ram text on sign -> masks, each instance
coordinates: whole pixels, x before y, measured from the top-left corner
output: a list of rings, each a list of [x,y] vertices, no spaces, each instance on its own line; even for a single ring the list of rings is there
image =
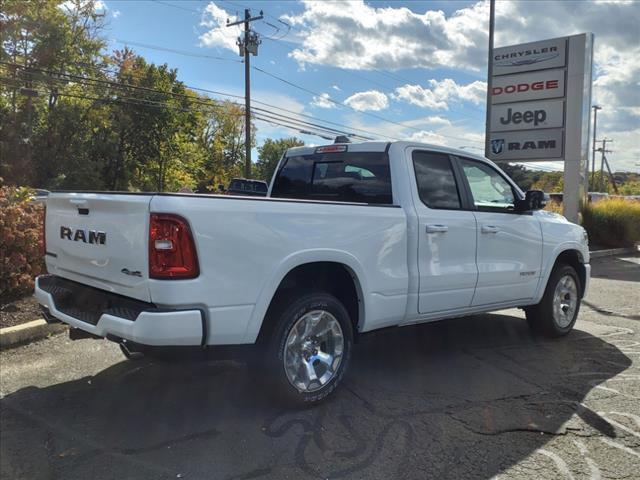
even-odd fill
[[[530,73],[495,77],[493,80],[491,90],[491,100],[493,104],[553,98],[562,98],[565,94],[565,74],[564,69],[557,69]]]
[[[563,153],[563,129],[530,130],[519,132],[515,131],[511,132],[492,132],[490,136],[489,149],[489,158],[493,160],[499,160],[503,158],[508,160],[531,159],[548,159],[561,158]]]
[[[563,100],[551,100],[549,101],[531,102],[495,105],[491,110],[491,116],[490,123],[492,131],[526,130],[531,129],[556,128],[564,126],[564,104]]]
[[[511,46],[494,49],[493,58],[493,74],[494,76],[561,67],[565,67],[566,49],[566,38],[554,39]]]

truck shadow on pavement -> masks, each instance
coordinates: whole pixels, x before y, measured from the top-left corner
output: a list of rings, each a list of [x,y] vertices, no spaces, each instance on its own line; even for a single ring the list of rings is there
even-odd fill
[[[2,398],[2,476],[6,478],[275,478],[490,478],[533,454],[555,436],[574,432],[615,437],[613,426],[582,403],[588,393],[628,368],[632,362],[615,344],[622,334],[613,327],[595,336],[579,327],[565,339],[549,340],[532,337],[521,317],[493,314],[366,334],[355,347],[351,367],[339,390],[324,404],[311,408],[293,408],[280,404],[243,364],[235,362],[221,362],[168,364],[154,361],[120,362],[92,376],[43,388],[27,387]],[[609,390],[596,390],[591,395],[613,395]]]

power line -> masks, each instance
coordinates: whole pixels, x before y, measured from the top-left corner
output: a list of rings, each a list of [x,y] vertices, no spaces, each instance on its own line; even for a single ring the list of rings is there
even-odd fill
[[[325,99],[333,104],[347,108],[357,113],[375,118],[382,121],[416,131],[417,132],[423,132],[424,130],[407,125],[400,122],[394,121],[373,113],[364,111],[360,111],[345,103],[336,100],[326,95]],[[321,94],[313,91],[305,87],[303,87],[276,75],[266,71],[259,67],[253,66],[254,69],[295,88],[315,96],[320,96]],[[467,142],[476,143],[482,143],[468,138],[451,136],[442,134],[437,134],[443,137],[458,140],[463,140]]]
[[[93,82],[109,86],[121,88],[127,88],[166,95],[170,95],[188,99],[193,102],[200,101],[191,96],[174,92],[168,92],[147,87],[139,86],[118,82],[71,74],[63,74],[49,70],[35,67],[24,67],[20,65],[12,63],[0,61],[0,65],[5,65],[26,70],[31,70],[55,75],[55,77],[44,77],[44,80],[65,81],[57,77],[64,76],[78,81]],[[278,109],[296,115],[361,132],[371,135],[380,136],[376,133],[342,124],[317,118],[310,115],[294,111],[258,100],[254,100],[255,103]],[[235,98],[242,99],[242,96],[219,91],[195,87],[182,84],[187,89]],[[340,132],[352,136],[358,136],[345,132]],[[231,102],[235,105],[240,106],[237,102]],[[257,109],[268,112],[270,111],[266,109]],[[269,112],[273,114],[282,115],[275,112]],[[218,108],[223,108],[219,105]]]
[[[175,49],[154,45],[147,44],[133,41],[118,39],[112,39],[117,43],[125,45],[132,45],[137,46],[143,48],[161,51],[187,56],[199,58],[203,58],[222,61],[226,61],[236,63],[244,63],[240,60],[230,58],[190,52],[182,50]]]
[[[397,81],[413,84],[414,81],[391,72],[373,68],[370,70]],[[344,71],[348,70],[349,74],[362,79],[367,82],[371,83],[384,88],[394,88],[362,75],[351,69],[346,69],[334,67]],[[271,18],[284,25],[288,28],[287,33],[293,28],[303,33],[301,28],[290,24],[266,12],[265,17]],[[150,0],[154,2],[187,11],[198,13],[203,13],[202,11],[179,6],[160,0]],[[265,35],[263,38],[271,41],[281,41],[296,46],[295,42],[284,40],[286,34],[278,38],[270,37]],[[220,0],[226,3],[242,8],[249,8],[241,4],[225,0]],[[180,53],[177,51],[160,47],[155,49],[170,51],[174,53]],[[150,45],[139,44],[146,48],[152,48]],[[264,22],[274,28],[278,28],[266,21]],[[469,115],[465,115],[471,118],[476,118]],[[130,42],[133,46],[136,42]],[[189,55],[187,52],[181,54]]]
[[[103,103],[112,103],[154,108],[168,108],[184,112],[194,111],[194,109],[148,100],[127,97],[113,98],[98,97],[86,95],[80,95],[69,93],[58,93],[59,96],[71,98],[90,100]],[[254,116],[255,120],[279,126],[296,131],[303,134],[317,136],[326,139],[332,140],[337,132],[321,130],[304,125],[298,124],[293,121],[283,121],[269,116],[263,117],[259,115]],[[0,82],[7,80],[12,80],[5,77],[0,77]],[[242,116],[245,114],[230,114],[233,115]],[[338,132],[344,135],[349,135],[345,132]],[[207,104],[210,108],[215,105]],[[38,92],[42,94],[47,92]]]
[[[302,133],[319,136],[323,138],[333,138],[336,134],[354,137],[365,140],[370,140],[370,138],[364,137],[335,129],[289,117],[284,116],[279,116],[279,114],[263,109],[259,111],[252,110],[255,119],[282,126],[290,129],[294,129]],[[61,92],[57,92],[59,96],[97,101],[102,102],[126,104],[145,107],[165,108],[169,108],[184,112],[193,111],[194,108],[182,107],[164,102],[139,98],[125,97],[114,98],[106,97],[95,97],[87,95],[75,95],[71,93]],[[202,105],[213,108],[223,108],[222,106],[214,103],[203,101],[182,95],[184,97],[193,104]],[[14,84],[13,79],[5,77],[0,77],[0,80],[4,80],[6,84],[15,88],[19,88]],[[244,112],[230,115],[244,116]],[[169,92],[157,91],[164,94]],[[54,79],[54,81],[60,81],[60,79]],[[44,80],[35,80],[42,82]]]
[[[160,0],[151,0],[152,2],[160,4],[177,9],[179,9],[185,11],[200,13],[202,13],[197,10],[188,8],[178,5],[167,2]]]

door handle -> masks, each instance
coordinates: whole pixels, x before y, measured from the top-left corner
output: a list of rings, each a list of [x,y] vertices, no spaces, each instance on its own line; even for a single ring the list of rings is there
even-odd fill
[[[496,233],[499,231],[498,227],[490,225],[483,225],[481,228],[481,232],[484,233]]]
[[[428,224],[426,227],[426,232],[429,233],[443,233],[448,231],[448,227],[446,225],[436,224]]]

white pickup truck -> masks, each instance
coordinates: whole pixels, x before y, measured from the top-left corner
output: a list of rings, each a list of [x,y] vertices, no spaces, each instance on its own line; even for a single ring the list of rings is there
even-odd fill
[[[72,327],[72,336],[104,337],[122,344],[124,353],[183,346],[216,351],[230,345],[252,345],[251,350],[286,395],[307,402],[319,401],[333,391],[347,370],[354,340],[365,332],[386,327],[408,325],[521,306],[532,329],[548,336],[563,336],[572,329],[589,282],[590,270],[586,231],[559,215],[542,210],[543,192],[523,192],[492,162],[464,151],[411,142],[365,142],[289,149],[280,161],[265,198],[213,195],[153,193],[52,193],[46,203],[46,263],[49,274],[37,278],[35,291],[49,321],[63,321]]]

